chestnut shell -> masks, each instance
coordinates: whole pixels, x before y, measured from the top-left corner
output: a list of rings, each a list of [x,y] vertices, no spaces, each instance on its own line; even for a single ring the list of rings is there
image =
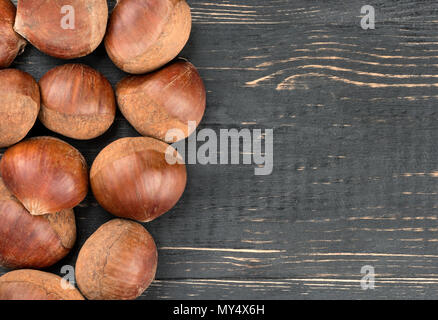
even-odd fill
[[[0,148],[7,147],[16,143],[23,139],[34,125],[40,109],[40,93],[38,85],[32,76],[25,72],[15,69],[5,69],[0,71]]]
[[[116,106],[114,92],[109,82],[102,74],[90,67],[82,64],[67,64],[53,68],[49,71],[40,79],[39,83],[41,91],[41,108],[39,116],[40,121],[49,129],[53,131],[68,137],[82,140],[94,138],[101,135],[110,127],[114,120],[116,111]]]
[[[61,277],[50,273],[34,270],[23,269],[9,272],[0,277],[0,300],[85,300],[78,290],[74,288],[68,289],[64,289],[61,284]]]
[[[88,179],[87,166],[85,160],[78,150],[62,140],[51,137],[37,137],[26,140],[7,149],[0,162],[0,171],[6,186],[31,214],[40,215],[58,212],[62,210],[72,208],[79,204],[86,197],[88,186]]]
[[[134,74],[139,74],[152,71],[166,64],[178,55],[189,39],[191,28],[191,15],[190,8],[185,0],[119,0],[111,15],[106,36],[104,41],[107,52],[112,61],[123,71]]]
[[[114,219],[101,226],[85,243],[79,253],[76,265],[76,280],[81,291],[88,299],[111,300],[121,300],[136,299],[150,284],[154,280],[157,264],[157,251],[155,243],[152,237],[143,226],[135,222],[121,219]]]
[[[42,268],[50,266],[62,259],[70,250],[73,246],[76,238],[76,229],[74,213],[72,209],[68,209],[52,215],[32,216],[10,192],[4,184],[0,174],[0,265],[9,268]]]
[[[67,59],[78,58],[87,55],[95,50],[102,41],[106,30],[108,15],[108,6],[106,0],[77,0],[68,2],[64,0],[18,0],[17,9],[17,13],[14,26],[14,30],[26,39],[41,51],[56,58]],[[65,29],[62,25],[63,18],[68,14],[68,10],[64,13],[60,10],[66,5],[71,5],[74,10],[74,29]]]
[[[133,127],[142,135],[149,136],[165,141],[166,133],[172,129],[178,129],[184,134],[184,138],[190,135],[199,124],[205,112],[206,100],[206,93],[204,84],[197,70],[191,63],[184,60],[179,60],[155,72],[141,76],[129,76],[118,83],[116,91],[117,99],[120,110]],[[191,127],[187,126],[189,121],[195,122],[195,126]],[[172,140],[167,142],[176,142]]]
[[[9,0],[0,0],[0,67],[1,68],[9,67],[16,57],[23,52],[27,42],[18,34],[14,31],[13,27],[15,19],[16,11],[14,4]]]
[[[151,221],[169,210],[176,204],[183,193],[185,188],[187,177],[186,169],[179,155],[168,153],[180,160],[172,165],[166,161],[166,151],[171,150],[175,151],[172,147],[161,141],[152,138],[138,137],[120,139],[112,143],[103,149],[96,158],[90,170],[90,182],[95,197],[101,206],[108,211],[117,216],[145,222]]]

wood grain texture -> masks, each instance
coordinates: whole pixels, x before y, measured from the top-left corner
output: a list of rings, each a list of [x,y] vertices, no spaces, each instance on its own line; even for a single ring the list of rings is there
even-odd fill
[[[188,186],[181,200],[173,210],[157,220],[145,225],[156,241],[159,253],[157,279],[141,299],[197,299],[210,298],[233,299],[304,299],[327,298],[352,299],[391,298],[438,299],[438,148],[437,106],[438,100],[438,6],[436,1],[391,0],[353,1],[279,0],[266,2],[261,0],[199,1],[189,1],[193,17],[192,35],[181,56],[189,59],[199,70],[207,88],[207,110],[199,128],[274,128],[274,173],[269,176],[254,176],[253,165],[188,165]],[[90,195],[77,209],[78,241],[70,256],[49,270],[59,274],[62,264],[74,264],[79,248],[98,227],[111,218]],[[138,135],[118,112],[114,125],[103,136],[91,141],[66,140],[83,152],[90,165],[102,147],[121,137]],[[63,62],[44,55],[29,46],[14,65],[39,79],[47,70]],[[115,68],[101,45],[95,53],[77,61],[88,64],[102,72],[114,86],[125,74]],[[367,3],[376,8],[376,30],[362,30],[360,26],[360,9]],[[373,265],[376,273],[376,290],[360,290],[361,267],[365,265]],[[50,134],[38,122],[31,135]]]

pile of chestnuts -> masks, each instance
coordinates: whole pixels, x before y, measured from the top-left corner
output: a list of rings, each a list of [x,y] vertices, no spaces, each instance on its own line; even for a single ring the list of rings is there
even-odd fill
[[[200,124],[206,107],[206,90],[197,69],[188,61],[177,57],[188,41],[192,26],[190,9],[185,0],[119,0],[109,17],[107,0],[75,0],[72,5],[63,0],[18,0],[17,7],[9,0],[0,0],[0,148],[7,148],[0,160],[0,266],[14,270],[0,276],[0,300],[31,299],[45,300],[122,299],[135,299],[145,291],[154,279],[158,261],[157,247],[152,237],[141,223],[152,221],[173,208],[182,196],[186,185],[187,173],[182,157],[169,144],[167,132],[178,128],[187,138],[194,129],[189,123]],[[29,43],[46,54],[61,59],[71,59],[87,56],[103,42],[109,57],[118,68],[130,74],[118,83],[115,90],[101,73],[83,64],[65,64],[49,70],[38,82],[27,72],[8,68]],[[37,270],[52,266],[66,256],[75,245],[76,231],[74,208],[83,201],[90,189],[98,202],[105,210],[118,217],[99,227],[80,249],[75,266],[76,288],[56,275]],[[112,125],[116,116],[116,107],[141,136],[122,138],[107,145],[96,157],[90,169],[79,150],[58,138],[48,136],[25,138],[38,119],[49,130],[66,137],[81,140],[93,139],[105,133]],[[73,24],[66,16],[72,9],[74,14]]]

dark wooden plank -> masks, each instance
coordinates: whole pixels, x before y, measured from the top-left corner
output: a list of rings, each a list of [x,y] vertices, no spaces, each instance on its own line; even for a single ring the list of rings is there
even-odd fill
[[[257,300],[261,298],[277,300],[302,299],[396,299],[434,299],[437,283],[431,279],[420,281],[413,279],[384,278],[376,282],[374,290],[362,291],[358,279],[351,279],[297,278],[294,279],[235,280],[190,279],[178,280],[159,280],[154,282],[148,291],[143,294],[141,298],[149,299],[238,299],[244,298]]]
[[[141,297],[146,299],[183,298],[191,299],[210,298],[434,298],[438,297],[437,139],[438,135],[436,106],[438,99],[438,5],[436,1],[376,0],[368,3],[376,7],[376,30],[360,29],[360,10],[364,1],[254,0],[234,0],[225,2],[191,1],[194,23],[192,37],[181,55],[189,59],[199,68],[208,89],[208,108],[201,128],[274,128],[274,173],[269,176],[253,176],[254,165],[188,165],[189,183],[183,198],[172,211],[156,221],[145,225],[155,238],[160,249],[157,282]],[[58,273],[63,264],[74,264],[78,250],[89,235],[111,216],[98,206],[91,193],[77,211],[79,232],[77,245],[69,256],[49,270]],[[89,164],[104,146],[120,137],[138,135],[119,114],[116,122],[106,135],[92,141],[82,142],[65,139],[83,152]],[[49,69],[64,62],[46,56],[29,46],[14,65],[39,78]],[[98,69],[115,85],[124,74],[112,65],[101,46],[94,54],[79,60]],[[375,266],[376,273],[376,290],[360,290],[361,268],[364,264]],[[51,134],[38,123],[30,135]]]

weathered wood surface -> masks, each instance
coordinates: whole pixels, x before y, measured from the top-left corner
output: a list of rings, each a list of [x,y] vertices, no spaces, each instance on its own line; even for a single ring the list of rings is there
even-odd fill
[[[208,89],[208,106],[201,128],[274,128],[274,173],[269,176],[254,176],[252,165],[188,165],[189,183],[183,198],[172,211],[154,222],[145,225],[155,238],[159,248],[158,279],[142,297],[149,299],[261,299],[330,298],[351,299],[390,298],[438,298],[438,125],[438,3],[434,0],[313,1],[309,0],[243,0],[217,1],[190,1],[194,23],[192,37],[182,54],[199,68]],[[112,216],[99,207],[91,194],[77,210],[79,234],[76,247],[68,257],[49,270],[58,273],[63,264],[74,264],[78,250],[89,235]],[[83,152],[90,165],[101,148],[120,137],[138,135],[120,114],[113,126],[104,136],[92,141],[82,142],[66,139]],[[29,72],[38,79],[49,69],[65,62],[45,56],[29,46],[14,66]],[[98,69],[115,85],[123,75],[109,60],[101,46],[94,54],[79,60]],[[368,3],[376,8],[376,30],[362,30],[360,26],[360,8]],[[364,264],[374,266],[376,271],[376,289],[364,291],[360,288],[361,268]],[[51,134],[38,123],[31,135]]]

